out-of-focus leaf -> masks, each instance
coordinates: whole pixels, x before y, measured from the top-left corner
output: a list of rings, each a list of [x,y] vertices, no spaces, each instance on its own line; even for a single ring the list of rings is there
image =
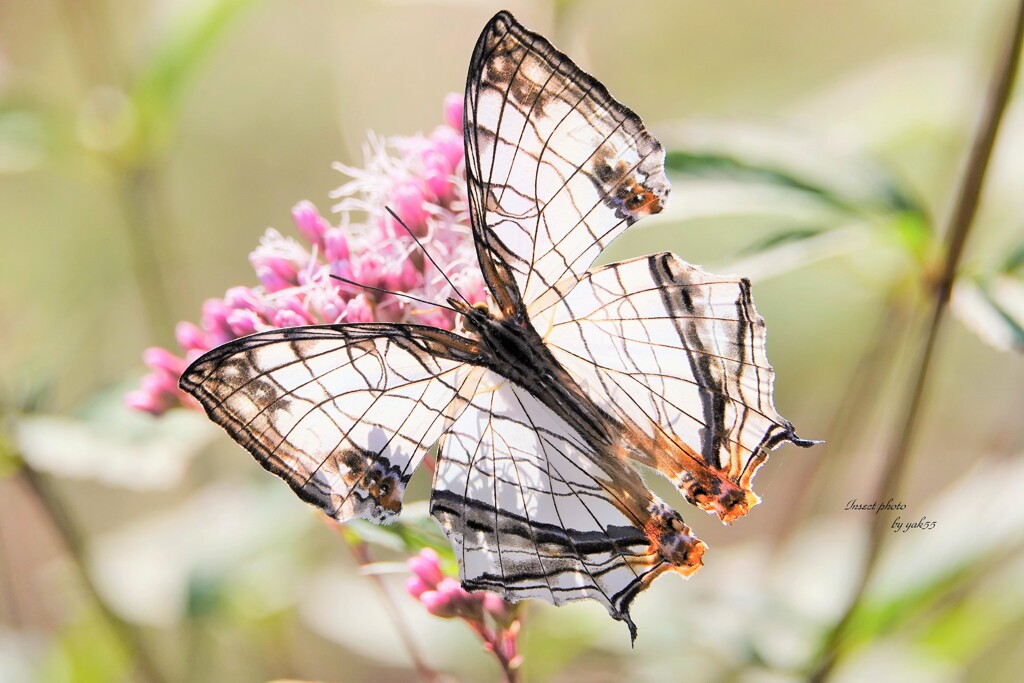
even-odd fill
[[[120,391],[112,391],[99,396],[77,417],[41,414],[23,415],[14,420],[14,442],[22,457],[36,469],[59,476],[97,480],[106,484],[139,490],[167,489],[175,486],[180,480],[190,459],[214,437],[217,431],[200,414],[182,410],[173,412],[158,420],[123,406]]]
[[[1019,271],[1024,271],[1024,242],[1021,242],[1016,248],[1012,250],[1010,254],[1003,263],[1000,269],[1003,273],[1016,273]]]
[[[814,195],[817,199],[847,211],[852,211],[856,207],[851,207],[840,197],[820,187],[776,169],[748,164],[731,157],[707,153],[690,152],[681,150],[671,150],[666,153],[665,167],[671,173],[694,176],[725,178],[740,182],[756,182],[780,186]]]
[[[171,626],[187,616],[200,616],[225,607],[251,618],[278,611],[297,598],[309,558],[307,552],[309,533],[315,528],[317,516],[308,508],[295,504],[294,496],[285,488],[269,480],[260,485],[210,485],[174,509],[134,522],[93,542],[90,554],[92,574],[107,604],[132,623]]]
[[[372,562],[372,563],[361,565],[358,572],[363,575],[405,574],[409,574],[409,569],[405,562]]]
[[[44,119],[39,114],[28,109],[0,109],[0,173],[17,173],[29,171],[38,166],[47,154],[50,144],[50,132]]]
[[[157,142],[165,135],[182,96],[201,64],[242,11],[254,4],[255,0],[189,0],[165,5],[173,11],[169,16],[161,17],[161,35],[154,51],[136,83],[134,94],[150,143]]]
[[[816,237],[824,232],[824,228],[793,228],[795,229],[785,230],[773,234],[764,239],[747,246],[738,253],[739,256],[746,256],[760,253],[785,245],[793,244],[806,239]]]
[[[997,274],[983,278],[962,278],[956,283],[951,303],[953,311],[964,324],[994,348],[1005,351],[1024,351],[1024,280],[1005,274]]]
[[[969,583],[983,569],[983,565],[989,561],[990,557],[985,557],[967,566],[953,567],[950,571],[921,584],[910,587],[907,591],[885,599],[865,601],[853,617],[849,629],[850,638],[849,647],[856,647],[864,643],[886,635],[910,621],[917,619],[929,608],[945,597],[953,590]]]
[[[67,683],[92,683],[125,680],[131,664],[124,647],[111,632],[107,623],[94,607],[84,609],[73,621],[62,628],[54,642],[51,650],[43,660],[38,680],[47,681],[63,681]]]
[[[754,280],[761,281],[826,258],[854,251],[864,246],[868,241],[868,236],[864,231],[852,228],[801,233],[797,232],[780,233],[779,239],[771,238],[753,248],[744,250],[746,255],[711,266],[710,270],[719,273],[737,273]]]
[[[726,122],[689,122],[669,128],[661,137],[667,146],[666,167],[669,172],[686,176],[727,178],[741,184],[753,183],[771,185],[804,194],[841,211],[854,214],[924,214],[924,210],[911,192],[895,179],[884,167],[867,157],[838,151],[803,133],[760,125]]]
[[[443,571],[448,574],[457,574],[457,564],[450,544],[444,536],[434,519],[429,515],[429,504],[424,501],[416,501],[405,505],[399,518],[395,523],[387,525],[377,525],[365,520],[354,520],[345,525],[355,531],[362,540],[394,550],[414,554],[427,547],[434,549],[440,557]]]
[[[887,224],[892,228],[891,233],[895,235],[907,252],[913,255],[919,263],[925,262],[937,244],[925,215],[918,212],[909,211],[894,214]]]

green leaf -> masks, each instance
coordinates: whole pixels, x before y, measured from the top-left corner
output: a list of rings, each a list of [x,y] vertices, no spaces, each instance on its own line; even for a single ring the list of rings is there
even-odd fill
[[[666,168],[669,172],[692,176],[725,178],[741,182],[759,182],[783,187],[807,193],[824,202],[846,211],[856,210],[841,198],[825,189],[777,169],[750,164],[731,157],[709,153],[702,153],[679,150],[669,150],[666,155]]]
[[[1024,240],[1016,248],[1012,250],[1010,254],[1001,266],[1000,271],[1004,273],[1015,273],[1019,271],[1024,271]]]
[[[924,209],[911,192],[882,165],[866,155],[838,151],[810,136],[790,130],[760,125],[725,122],[690,122],[669,129],[664,138],[667,142],[666,167],[669,172],[683,176],[724,179],[738,183],[767,185],[803,195],[831,208],[853,215],[892,214],[909,214],[924,216]]]
[[[59,631],[51,649],[43,660],[39,677],[40,681],[61,681],[65,683],[113,683],[125,680],[131,663],[123,645],[110,630],[109,625],[94,607],[85,609]]]
[[[793,244],[822,234],[825,230],[824,228],[795,228],[788,230],[784,230],[773,234],[762,240],[753,243],[745,247],[737,253],[737,256],[747,256],[761,253],[785,245]]]
[[[955,287],[951,304],[954,314],[983,340],[998,350],[1024,352],[1024,279],[1004,274],[996,274],[991,276],[959,280]]]
[[[424,502],[416,502],[405,505],[398,521],[388,525],[377,525],[364,520],[354,520],[343,525],[360,536],[363,541],[412,555],[417,553],[424,548],[431,548],[437,552],[441,559],[442,567],[446,574],[457,574],[457,563],[450,544],[444,536],[434,519],[429,514],[428,505]]]

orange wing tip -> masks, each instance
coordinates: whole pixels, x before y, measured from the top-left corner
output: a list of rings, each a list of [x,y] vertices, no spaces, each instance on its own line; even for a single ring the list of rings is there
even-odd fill
[[[730,524],[735,520],[747,514],[749,510],[760,502],[760,498],[751,490],[740,487],[729,481],[716,480],[711,487],[704,487],[694,479],[690,478],[682,483],[681,489],[688,501],[706,512],[717,515],[724,524]]]
[[[661,555],[674,570],[686,577],[697,571],[703,564],[702,558],[708,546],[694,536],[692,531],[677,512],[660,501],[654,501],[648,508],[649,518],[644,530],[651,542],[652,550]]]

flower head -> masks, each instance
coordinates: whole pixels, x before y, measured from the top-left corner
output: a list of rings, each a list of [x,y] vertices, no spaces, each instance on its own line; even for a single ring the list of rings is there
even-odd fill
[[[411,322],[453,329],[454,313],[445,307],[431,307],[400,295],[405,294],[441,304],[453,293],[449,279],[472,304],[487,299],[469,228],[463,155],[461,97],[452,94],[444,102],[444,123],[429,134],[382,139],[371,135],[365,150],[363,167],[336,166],[351,179],[333,193],[338,221],[332,224],[310,201],[301,201],[291,210],[297,238],[269,228],[249,257],[259,285],[231,287],[222,297],[205,301],[199,323],[181,322],[175,329],[181,356],[162,349],[148,351],[143,358],[150,370],[137,390],[124,397],[128,406],[158,415],[175,406],[197,407],[196,403],[177,388],[177,379],[189,362],[210,349],[241,336],[275,328],[315,324],[380,321]],[[384,293],[334,280],[331,275],[392,292]]]
[[[406,562],[413,575],[406,582],[406,591],[420,602],[429,613],[440,618],[460,618],[472,628],[482,640],[484,649],[494,654],[507,671],[518,667],[523,657],[517,653],[517,641],[520,625],[515,606],[507,602],[499,595],[485,591],[467,592],[456,579],[443,574],[439,557],[433,549],[425,548]]]

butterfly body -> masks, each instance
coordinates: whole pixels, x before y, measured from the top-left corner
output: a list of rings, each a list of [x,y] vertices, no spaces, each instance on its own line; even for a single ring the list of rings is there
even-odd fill
[[[758,501],[750,482],[770,450],[786,441],[806,446],[772,404],[773,371],[766,358],[764,325],[753,306],[747,280],[710,274],[667,253],[591,268],[599,251],[637,219],[660,211],[669,194],[663,150],[637,116],[548,42],[502,11],[485,27],[473,53],[466,86],[464,130],[470,223],[491,306],[473,306],[452,296],[447,302],[461,314],[465,335],[418,325],[373,323],[327,325],[274,330],[236,340],[200,356],[183,374],[180,384],[263,466],[286,481],[298,495],[341,522],[357,517],[388,523],[398,515],[405,487],[428,448],[439,445],[429,507],[453,546],[464,587],[496,591],[511,601],[537,597],[556,604],[587,598],[601,602],[613,617],[631,625],[629,605],[658,575],[671,570],[686,576],[700,568],[705,548],[678,514],[649,490],[633,463],[653,468],[673,482],[690,502],[730,523]]]

